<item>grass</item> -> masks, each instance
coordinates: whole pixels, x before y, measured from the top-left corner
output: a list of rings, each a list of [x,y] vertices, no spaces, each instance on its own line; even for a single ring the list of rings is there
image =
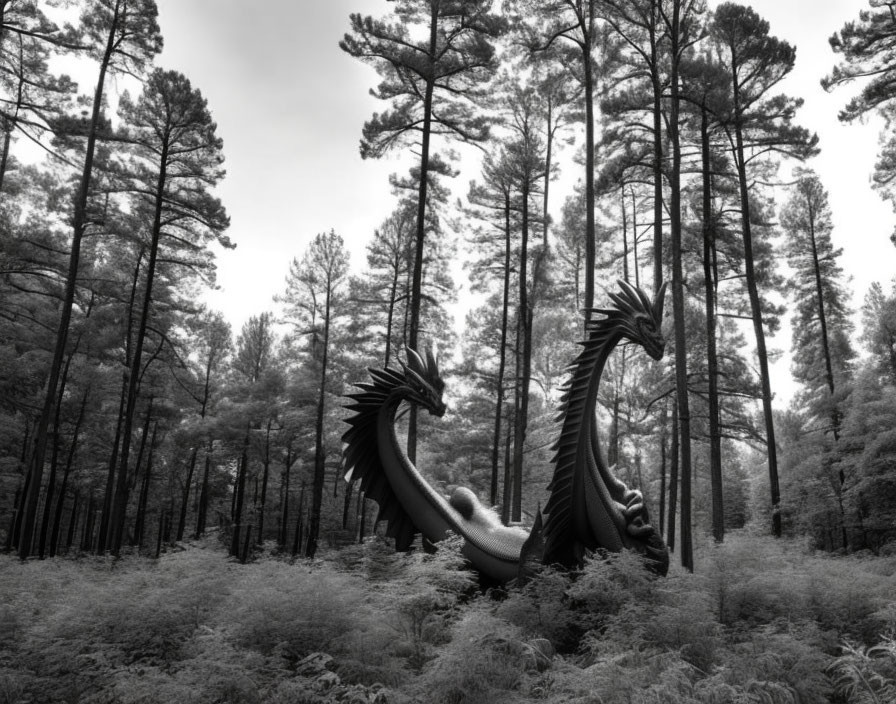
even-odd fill
[[[722,546],[706,547],[696,574],[675,571],[665,579],[654,578],[628,553],[594,561],[575,574],[547,570],[526,586],[482,594],[462,565],[456,543],[434,555],[395,555],[377,540],[310,562],[267,559],[239,565],[211,546],[192,546],[154,561],[138,558],[28,561],[0,555],[0,703],[49,702],[432,702],[448,704],[487,702],[596,702],[625,704],[695,702],[891,702],[896,691],[896,557],[834,557],[810,553],[798,544],[741,534],[730,536]]]

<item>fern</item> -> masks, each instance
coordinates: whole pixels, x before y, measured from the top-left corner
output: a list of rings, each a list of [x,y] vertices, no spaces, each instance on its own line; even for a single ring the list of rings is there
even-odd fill
[[[836,692],[851,704],[890,704],[896,700],[896,638],[886,636],[876,645],[868,647],[846,641],[841,645],[842,653],[826,670],[833,682]]]

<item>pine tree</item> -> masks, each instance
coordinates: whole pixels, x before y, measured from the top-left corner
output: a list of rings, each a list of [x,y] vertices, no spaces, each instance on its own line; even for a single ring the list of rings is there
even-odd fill
[[[675,369],[676,391],[680,437],[681,481],[681,563],[688,570],[693,570],[691,523],[691,488],[692,472],[690,410],[688,382],[682,249],[681,156],[681,143],[679,118],[681,105],[680,90],[681,63],[685,54],[701,35],[700,20],[704,5],[698,0],[683,1],[672,0],[672,6],[661,10],[662,20],[667,32],[671,65],[669,74],[670,88],[668,131],[671,148],[671,167],[669,172],[670,192],[669,204],[672,264],[672,294],[675,335]]]
[[[331,339],[335,318],[342,313],[344,294],[343,290],[348,269],[348,256],[341,237],[332,231],[316,235],[300,262],[296,258],[292,261],[286,284],[286,292],[279,298],[285,305],[285,319],[293,324],[297,335],[308,336],[311,365],[319,369],[315,429],[315,454],[311,510],[304,556],[314,557],[318,546],[327,454],[324,442],[324,421],[326,406]]]
[[[879,282],[873,282],[866,294],[862,308],[862,339],[873,358],[872,364],[880,376],[891,384],[896,384],[896,283],[891,289],[888,296]]]
[[[830,37],[829,42],[834,53],[841,56],[841,60],[821,82],[825,90],[830,91],[834,88],[858,81],[861,85],[858,94],[851,98],[839,115],[841,122],[852,123],[873,112],[883,115],[885,128],[881,136],[881,148],[873,176],[875,188],[896,207],[896,137],[893,133],[893,125],[896,118],[896,24],[893,4],[885,0],[869,0],[870,9],[860,10],[858,21],[851,21]],[[891,237],[896,244],[896,231]]]
[[[400,146],[413,145],[419,150],[420,161],[417,173],[417,222],[409,309],[408,346],[416,350],[419,345],[423,271],[426,248],[426,228],[430,169],[440,167],[433,159],[431,140],[435,136],[467,142],[480,142],[488,136],[487,118],[477,114],[471,101],[495,68],[495,50],[491,41],[503,31],[503,22],[490,12],[492,0],[398,0],[393,11],[399,23],[393,24],[356,14],[351,14],[352,34],[346,34],[339,46],[349,54],[374,66],[384,79],[373,93],[377,98],[391,102],[391,110],[376,115],[364,125],[361,147],[362,157],[378,157]],[[416,448],[416,411],[412,409],[408,434],[408,455],[414,461]],[[421,38],[417,39],[412,29],[421,29]]]
[[[154,285],[160,256],[181,261],[188,271],[203,261],[205,247],[212,241],[231,246],[223,232],[230,224],[222,205],[209,191],[223,175],[222,144],[204,98],[181,73],[157,69],[150,76],[137,102],[123,97],[121,110],[135,158],[123,175],[128,186],[133,189],[133,210],[146,216],[147,256],[143,286],[143,299],[138,319],[128,379],[121,447],[109,535],[104,548],[117,553],[120,548],[128,498],[128,467],[133,421],[144,362],[143,355],[154,299]]]
[[[154,0],[96,0],[82,13],[81,22],[90,56],[99,60],[99,74],[93,100],[90,122],[86,131],[87,142],[81,177],[73,207],[73,230],[65,291],[60,312],[52,362],[46,384],[46,393],[34,436],[34,443],[29,462],[29,490],[24,494],[23,517],[19,554],[23,560],[30,554],[46,452],[49,427],[57,397],[60,376],[67,347],[69,329],[79,269],[82,240],[89,226],[88,205],[97,137],[103,118],[103,106],[106,76],[118,73],[139,74],[145,65],[162,47],[157,20],[157,8]]]
[[[781,224],[786,236],[785,253],[795,274],[788,289],[795,305],[792,327],[794,361],[792,369],[794,376],[806,389],[809,411],[818,419],[826,419],[829,423],[826,430],[839,439],[846,385],[855,353],[850,342],[852,333],[851,312],[848,305],[849,293],[839,261],[843,249],[834,247],[831,238],[833,227],[827,193],[817,176],[812,171],[798,170],[791,197],[781,213]]]
[[[817,137],[792,124],[793,115],[802,102],[783,95],[768,97],[768,92],[792,70],[796,52],[791,45],[768,34],[769,25],[750,8],[725,2],[717,7],[710,25],[710,34],[720,51],[720,59],[730,77],[731,118],[728,131],[739,183],[745,278],[756,340],[765,421],[772,514],[772,532],[778,538],[781,534],[781,521],[778,507],[780,496],[771,390],[762,306],[758,286],[753,231],[754,208],[751,202],[749,171],[754,160],[776,150],[803,159],[814,152]]]
[[[587,310],[594,305],[594,272],[596,261],[596,234],[595,213],[596,201],[595,178],[595,136],[596,64],[594,54],[599,38],[598,20],[600,3],[595,0],[515,0],[510,6],[525,37],[526,44],[533,53],[552,51],[563,67],[570,71],[581,84],[584,104],[585,137],[584,152],[585,171],[584,178],[584,256],[583,307]]]

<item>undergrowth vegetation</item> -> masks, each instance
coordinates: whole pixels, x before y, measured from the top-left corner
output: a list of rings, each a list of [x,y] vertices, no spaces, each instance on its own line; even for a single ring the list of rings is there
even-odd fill
[[[191,546],[153,561],[135,558],[28,561],[0,555],[0,703],[49,702],[234,702],[431,702],[444,704],[514,702],[598,702],[606,704],[896,702],[896,557],[831,556],[808,552],[795,543],[773,542],[743,533],[707,550],[695,574],[677,573],[659,579],[644,570],[638,557],[627,553],[594,560],[577,574],[546,570],[524,586],[483,591],[463,565],[457,542],[441,546],[437,555],[397,555],[378,538],[315,561],[283,561],[270,557],[242,566],[208,546]]]

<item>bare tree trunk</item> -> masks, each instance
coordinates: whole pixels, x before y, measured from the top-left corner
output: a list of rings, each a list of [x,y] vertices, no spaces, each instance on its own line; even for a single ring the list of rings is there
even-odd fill
[[[209,481],[212,446],[212,441],[210,440],[209,445],[206,449],[205,456],[203,476],[199,498],[199,504],[197,514],[197,521],[195,537],[197,540],[205,534],[206,526],[208,505]]]
[[[584,304],[586,320],[590,320],[590,310],[594,304],[594,279],[596,259],[595,190],[594,173],[595,169],[594,158],[595,145],[594,122],[594,80],[591,53],[595,21],[594,14],[594,2],[590,0],[587,4],[588,17],[585,21],[587,28],[583,27],[584,44],[583,49],[586,133],[585,156],[585,192],[586,222]]]
[[[494,429],[492,448],[492,470],[490,488],[490,505],[495,506],[498,501],[498,487],[500,452],[501,431],[504,401],[504,381],[506,369],[511,265],[512,242],[511,223],[511,208],[509,191],[505,195],[504,211],[505,219],[505,247],[501,329],[499,355],[499,364],[497,379]]]
[[[269,418],[266,430],[265,441],[265,447],[263,463],[263,471],[258,522],[257,543],[260,547],[263,543],[264,537],[264,523],[270,463],[270,433],[273,420]]]
[[[677,404],[673,404],[671,450],[671,462],[669,488],[669,501],[668,524],[666,539],[669,550],[674,552],[676,537],[676,515],[679,481],[679,436],[678,409]]]
[[[232,531],[230,547],[230,556],[239,557],[240,551],[240,533],[242,518],[248,460],[249,430],[249,426],[247,425],[234,491],[234,499],[232,521]]]
[[[278,541],[281,550],[285,550],[287,541],[289,508],[291,469],[293,463],[292,454],[292,442],[287,446],[287,451],[281,487],[283,494],[281,506],[280,531]]]
[[[435,79],[432,68],[428,68],[423,99],[423,122],[422,126],[416,239],[410,303],[410,318],[408,346],[414,350],[418,349],[422,296],[422,275],[424,259],[427,191],[428,187],[433,98]],[[408,427],[407,450],[408,457],[413,464],[416,460],[417,426],[417,407],[412,404],[410,408]],[[438,18],[437,13],[438,3],[431,3],[431,11],[429,45],[429,56],[434,64],[438,49]]]
[[[117,555],[120,549],[125,521],[128,498],[128,466],[133,420],[135,415],[138,393],[141,377],[142,354],[148,327],[162,226],[161,220],[167,180],[169,142],[167,138],[161,145],[159,160],[159,171],[156,181],[154,198],[155,202],[143,301],[128,378],[127,403],[125,409],[122,445],[111,523],[111,548],[113,553]]]
[[[78,490],[76,490],[73,497],[72,507],[70,513],[65,545],[67,553],[70,552],[73,544],[77,526],[78,519],[80,515],[80,509],[81,505],[80,500],[80,494]]]
[[[116,418],[116,427],[107,469],[106,482],[99,528],[98,552],[105,552],[109,547],[108,536],[113,507],[115,484],[115,474],[117,466],[127,397],[127,372],[124,372],[122,379],[118,414]],[[134,310],[144,249],[140,247],[131,282],[131,287],[128,304],[128,315],[126,327],[125,354],[124,365],[126,369],[130,368],[132,352],[132,334]]]
[[[89,390],[84,393],[75,424],[64,470],[63,477],[55,512],[50,539],[50,556],[54,557],[57,552],[59,535],[61,526],[63,507],[74,457],[76,452],[80,430],[85,414],[87,401],[89,396]]]
[[[666,524],[665,519],[667,495],[667,475],[666,471],[667,459],[667,449],[666,445],[667,437],[667,428],[668,416],[666,403],[663,403],[663,410],[660,422],[661,427],[660,436],[660,490],[659,519],[658,524],[660,532],[664,532]]]
[[[775,537],[781,537],[780,494],[776,446],[769,369],[762,310],[757,285],[753,251],[750,205],[739,103],[739,93],[736,79],[734,83],[736,157],[740,194],[744,251],[744,262],[747,287],[751,308],[753,325],[757,346],[757,357],[760,375],[763,411],[766,429],[768,467],[772,512],[772,532]],[[736,76],[736,65],[731,72]]]
[[[710,445],[710,464],[713,536],[716,542],[724,541],[724,510],[721,450],[720,410],[718,387],[718,364],[716,338],[716,302],[717,284],[714,272],[715,234],[714,217],[712,211],[712,186],[709,132],[709,115],[704,105],[701,115],[703,261],[707,347],[708,399]]]
[[[303,480],[301,487],[299,501],[299,505],[296,522],[292,552],[293,557],[299,554],[302,549],[303,543],[304,513],[305,483]]]
[[[328,362],[332,287],[329,281],[327,285],[325,308],[323,350],[319,391],[316,415],[315,438],[315,465],[312,492],[312,505],[309,526],[309,533],[305,553],[305,557],[314,558],[318,545],[325,474],[325,451],[323,437],[326,391],[327,367]]]
[[[525,443],[527,433],[530,377],[531,379],[531,346],[532,312],[528,292],[528,255],[529,199],[528,177],[525,176],[521,194],[522,202],[521,240],[518,270],[519,284],[519,305],[517,325],[517,366],[518,411],[515,417],[513,455],[513,489],[511,511],[511,520],[518,523],[521,519],[522,485]]]
[[[152,474],[154,453],[158,428],[158,422],[154,422],[152,437],[150,443],[150,447],[140,493],[134,531],[133,545],[142,551],[143,546],[148,497]]]
[[[671,95],[669,107],[669,134],[672,151],[672,164],[670,176],[670,215],[673,265],[672,271],[673,314],[675,326],[675,355],[676,391],[680,432],[681,476],[681,546],[680,553],[682,564],[688,571],[693,571],[691,524],[691,488],[692,470],[686,339],[684,307],[680,173],[681,175],[681,156],[679,126],[679,70],[681,51],[680,2],[675,0],[670,31],[672,64],[671,79]]]

